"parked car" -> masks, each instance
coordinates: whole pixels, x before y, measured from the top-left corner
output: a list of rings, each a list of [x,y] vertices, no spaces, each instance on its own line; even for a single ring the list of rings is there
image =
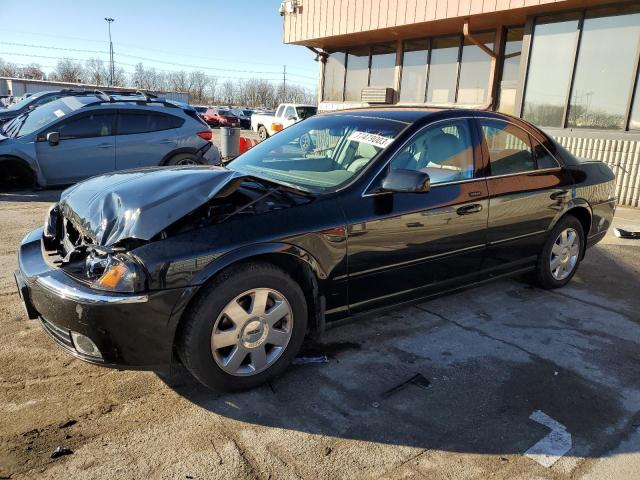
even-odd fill
[[[231,112],[233,114],[239,119],[241,128],[246,129],[251,129],[251,118],[253,111],[249,109],[237,109],[232,109]]]
[[[300,122],[256,146],[224,167],[181,167],[117,173],[93,178],[66,190],[48,215],[45,225],[27,234],[20,247],[17,283],[30,318],[40,318],[43,328],[71,355],[96,364],[133,368],[158,368],[178,358],[199,381],[212,388],[236,389],[257,386],[282,372],[297,353],[306,335],[318,335],[329,322],[509,275],[529,272],[541,288],[559,288],[570,282],[588,248],[604,238],[612,220],[616,203],[614,174],[603,162],[578,160],[538,128],[515,117],[484,111],[373,108],[322,114]],[[301,136],[312,136],[317,147],[311,154],[299,148]]]
[[[193,106],[192,106],[199,116],[204,119],[204,115],[207,111],[209,108],[210,107],[199,105],[195,105]]]
[[[233,115],[230,110],[224,109],[218,109],[210,108],[203,116],[204,120],[208,125],[213,127],[217,126],[234,127],[240,127],[240,122],[237,116]]]
[[[106,96],[99,93],[82,96],[64,97],[23,113],[0,128],[0,183],[4,186],[32,186],[45,187],[70,184],[90,176],[129,168],[164,165],[197,164],[214,164],[219,162],[220,156],[216,147],[210,142],[212,133],[208,127],[188,105],[138,96]]]
[[[259,134],[261,140],[264,140],[274,133],[276,133],[299,121],[314,115],[317,113],[317,107],[311,105],[295,104],[280,104],[277,109],[274,115],[268,113],[258,114],[253,114],[251,118],[251,129]]]

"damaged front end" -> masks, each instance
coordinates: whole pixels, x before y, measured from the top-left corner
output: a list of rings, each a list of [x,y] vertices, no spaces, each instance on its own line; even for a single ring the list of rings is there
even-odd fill
[[[259,214],[308,202],[311,198],[308,194],[218,167],[190,168],[179,167],[170,169],[149,169],[125,172],[97,177],[81,183],[63,192],[60,202],[50,209],[45,220],[43,243],[47,258],[47,262],[94,289],[122,293],[140,292],[149,288],[148,277],[144,264],[134,253],[135,249],[147,243],[166,239],[184,232],[223,222],[234,216]]]

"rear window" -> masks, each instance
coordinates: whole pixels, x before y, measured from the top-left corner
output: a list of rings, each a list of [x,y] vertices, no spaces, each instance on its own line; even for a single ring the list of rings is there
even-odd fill
[[[118,134],[121,135],[152,132],[165,130],[173,128],[179,128],[184,123],[183,119],[170,115],[156,113],[138,112],[121,112],[118,117]]]

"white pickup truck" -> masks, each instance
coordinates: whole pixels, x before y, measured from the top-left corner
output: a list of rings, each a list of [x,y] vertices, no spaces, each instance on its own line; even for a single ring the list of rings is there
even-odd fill
[[[258,133],[261,140],[265,140],[271,135],[278,132],[299,121],[309,117],[315,115],[317,111],[317,107],[312,105],[283,103],[278,106],[275,114],[253,114],[251,117],[251,130]]]

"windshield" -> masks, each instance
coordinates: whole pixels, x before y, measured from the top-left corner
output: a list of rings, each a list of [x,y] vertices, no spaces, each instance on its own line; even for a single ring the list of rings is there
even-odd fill
[[[6,108],[7,111],[12,111],[19,110],[25,107],[43,95],[49,92],[41,92],[30,95],[29,97],[24,98],[20,101]]]
[[[296,107],[296,111],[299,119],[303,120],[316,114],[317,112],[317,108],[315,107]]]
[[[14,119],[3,127],[5,131],[9,136],[16,137],[21,137],[30,134],[56,120],[77,110],[83,106],[83,103],[79,101],[77,97],[66,97],[59,100],[47,103],[33,110],[24,113]]]
[[[253,111],[251,110],[244,110],[242,111],[245,116],[251,116],[253,113]]]
[[[320,116],[295,124],[252,148],[229,164],[228,168],[245,174],[295,186],[305,190],[321,193],[332,192],[347,183],[372,162],[375,156],[390,144],[397,135],[406,127],[406,123],[384,119],[350,116],[344,115]]]
[[[219,110],[218,113],[220,115],[231,115],[231,112],[228,110]]]

